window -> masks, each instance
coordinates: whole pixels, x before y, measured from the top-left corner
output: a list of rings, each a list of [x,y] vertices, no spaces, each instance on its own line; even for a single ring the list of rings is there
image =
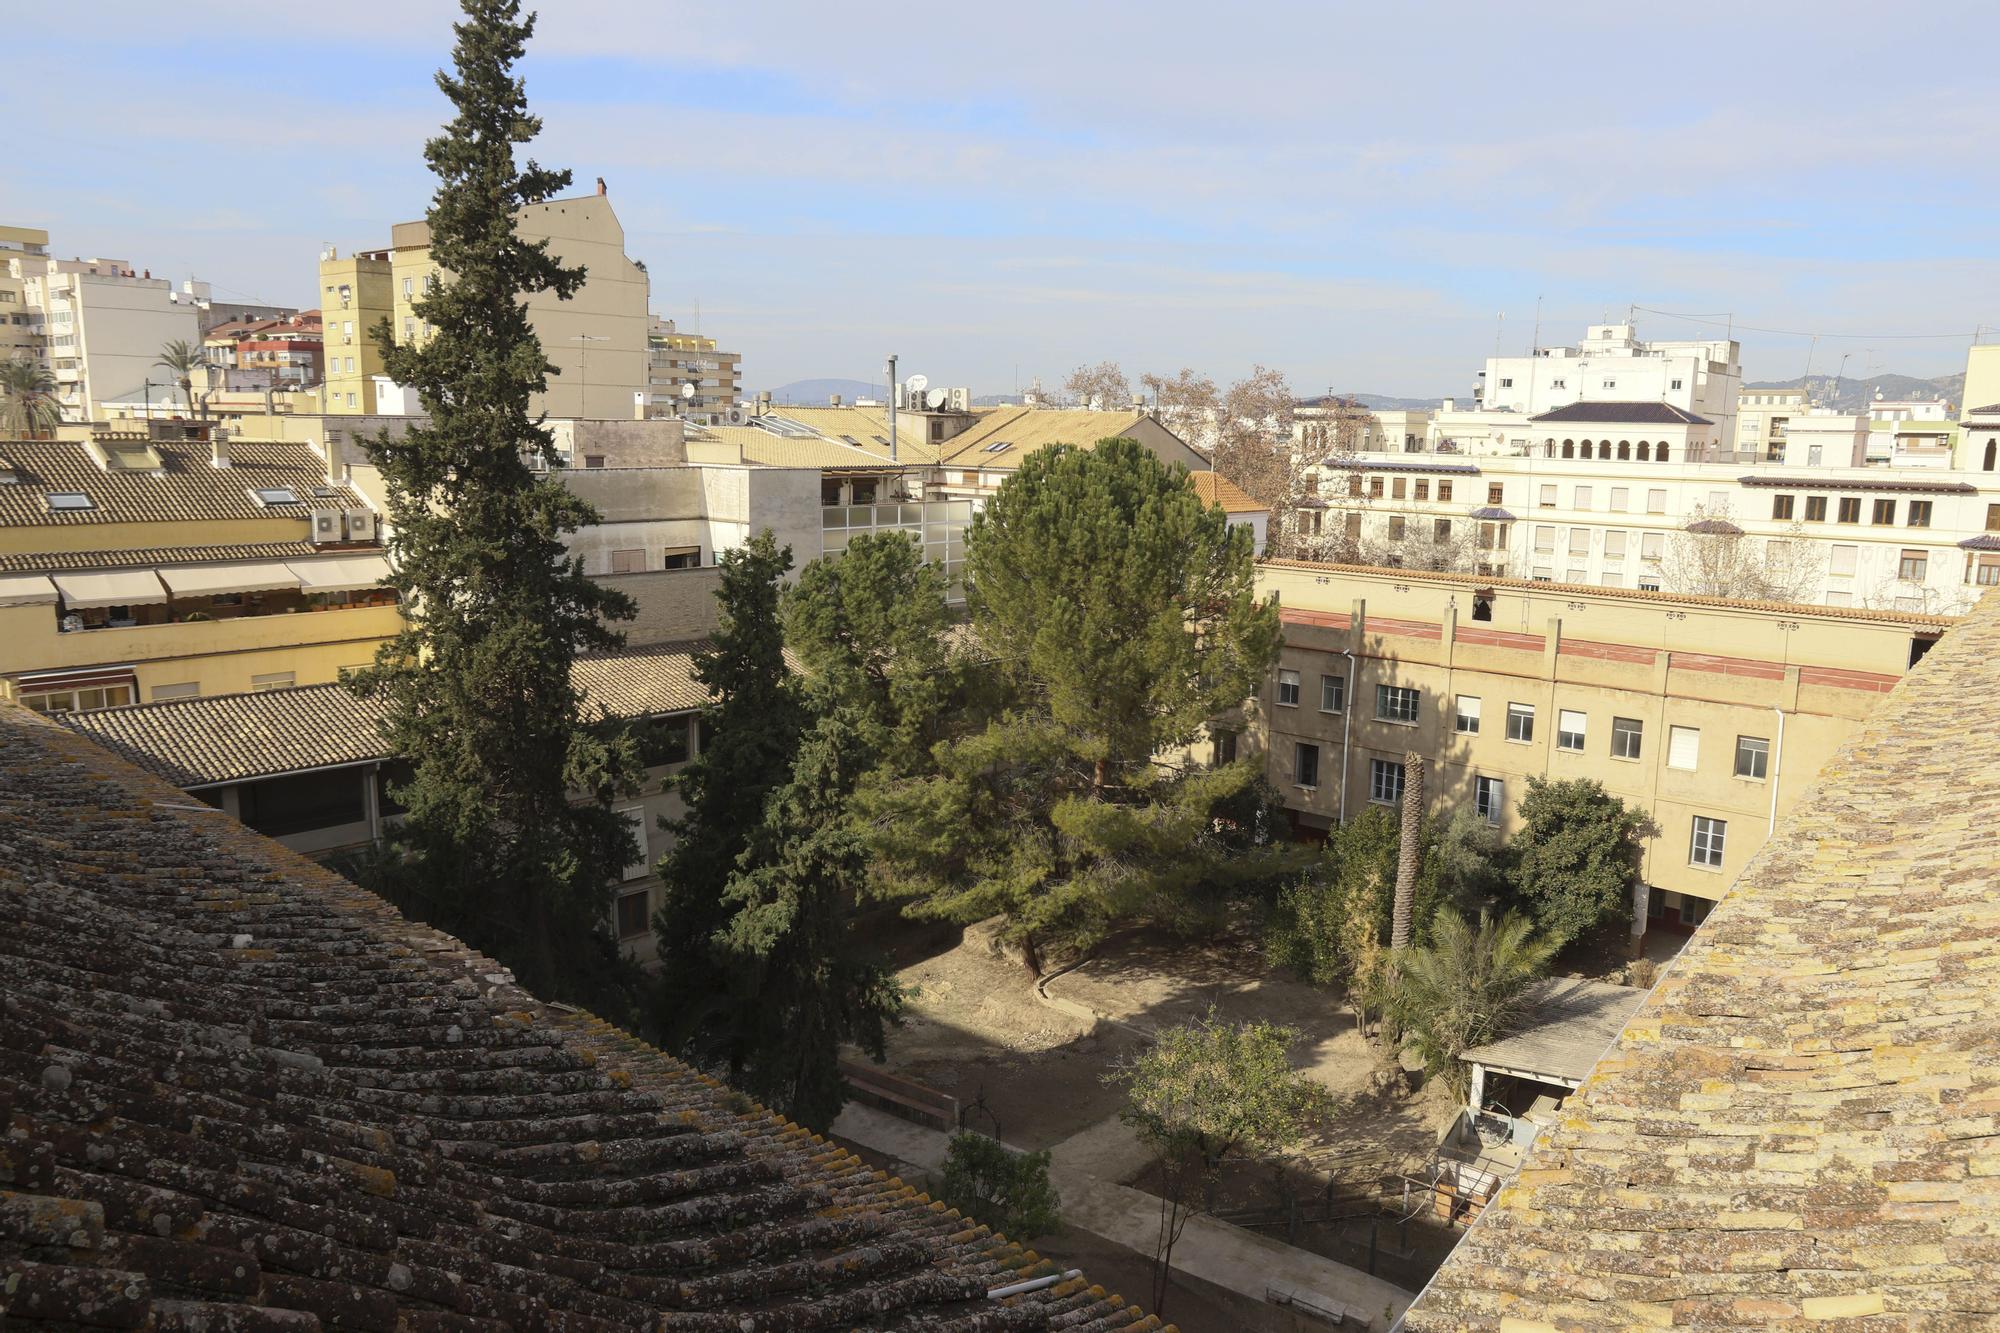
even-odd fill
[[[261,505],[270,506],[299,503],[296,493],[289,487],[257,488],[252,493]]]
[[[1513,387],[1513,379],[1510,377],[1502,377],[1499,383],[1501,388],[1509,388]]]
[[[1322,674],[1320,678],[1321,684],[1320,712],[1338,713],[1344,710],[1345,677],[1340,675]]]
[[[1450,480],[1440,479],[1437,484],[1437,498],[1440,503],[1446,503],[1452,501],[1453,489],[1453,484]]]
[[[1658,561],[1663,558],[1664,546],[1664,534],[1657,532],[1646,532],[1641,535],[1641,553],[1643,560]]]
[[[1858,546],[1852,545],[1837,544],[1830,547],[1829,576],[1852,576],[1856,571],[1858,551]]]
[[[1540,487],[1538,498],[1538,507],[1551,508],[1556,506],[1557,487],[1553,484],[1545,484]]]
[[[1795,497],[1788,494],[1773,495],[1771,517],[1775,520],[1789,520],[1794,517]]]
[[[1896,501],[1892,499],[1878,498],[1874,500],[1871,521],[1873,525],[1894,525],[1895,519]]]
[[[1670,386],[1671,390],[1681,390],[1683,387],[1683,379],[1672,379]]]
[[[1414,484],[1414,491],[1413,498],[1417,501],[1427,501],[1429,497],[1429,479],[1417,479]]]
[[[414,292],[414,278],[410,276],[406,276],[403,280],[402,285],[402,291],[403,295],[406,299],[412,297]]]
[[[1584,751],[1587,731],[1587,715],[1581,711],[1559,710],[1557,739],[1556,744],[1558,749],[1576,752]]]
[[[179,683],[152,686],[151,697],[153,702],[183,698],[198,697],[200,693],[199,682]]]
[[[1420,693],[1418,689],[1378,684],[1376,691],[1376,716],[1377,720],[1408,724],[1414,724],[1418,720]]]
[[[1454,729],[1457,733],[1475,735],[1480,732],[1481,710],[1481,701],[1478,697],[1459,695],[1455,701],[1455,714]]]
[[[1826,520],[1827,512],[1827,496],[1807,496],[1805,507],[1805,521],[1816,522],[1822,522]]]
[[[1616,383],[1615,379],[1608,379],[1603,382],[1602,387],[1607,390],[1612,390],[1616,388]]]
[[[1671,768],[1687,771],[1694,771],[1698,765],[1699,742],[1700,734],[1698,727],[1672,726],[1670,730],[1667,765]]]
[[[291,671],[252,675],[250,688],[255,692],[262,692],[293,687],[295,683],[295,673]]]
[[[1487,504],[1495,506],[1501,505],[1503,501],[1504,485],[1500,483],[1490,483],[1488,487]]]
[[[1837,521],[1841,523],[1858,523],[1860,519],[1860,508],[1861,502],[1859,497],[1844,497],[1838,500]]]
[[[1280,706],[1295,707],[1299,705],[1300,689],[1300,674],[1297,670],[1280,669],[1278,673],[1277,702]]]
[[[1705,921],[1712,909],[1713,903],[1709,900],[1682,893],[1678,906],[1679,918],[1683,924],[1695,926]]]
[[[1693,865],[1719,868],[1723,862],[1726,828],[1726,821],[1696,815],[1693,820],[1690,859]]]
[[[1444,542],[1450,539],[1452,528],[1452,521],[1447,519],[1436,519],[1434,523],[1434,537],[1437,542]]]
[[[1319,747],[1312,743],[1300,742],[1295,744],[1294,765],[1295,784],[1307,788],[1316,788],[1319,780]]]
[[[1614,717],[1612,724],[1612,736],[1611,751],[1614,758],[1633,760],[1641,758],[1643,731],[1643,722],[1638,719]]]
[[[1398,500],[1406,498],[1406,492],[1407,480],[1402,477],[1397,477],[1392,480],[1391,497]]]
[[[1551,381],[1551,389],[1564,389],[1566,386],[1566,380],[1562,379],[1555,379]]]
[[[1969,556],[1966,582],[1981,586],[2000,586],[2000,556],[1988,555]]]
[[[1658,489],[1649,489],[1647,493],[1647,512],[1651,514],[1662,514],[1666,513],[1667,491],[1663,488]]]
[[[1569,530],[1569,551],[1571,555],[1587,555],[1590,547],[1590,530],[1582,527],[1576,527]]]
[[[1534,528],[1534,551],[1542,553],[1552,553],[1555,548],[1556,527],[1547,525],[1539,525]]]
[[[614,574],[633,573],[644,571],[646,551],[642,548],[612,550],[610,572]]]
[[[1933,502],[1926,500],[1911,500],[1909,504],[1907,514],[1907,527],[1931,527],[1931,521]]]
[[[1370,800],[1379,803],[1394,804],[1400,801],[1403,795],[1405,783],[1405,768],[1403,763],[1378,758],[1371,761]]]
[[[1762,781],[1767,777],[1769,754],[1769,742],[1767,738],[1739,735],[1736,740],[1734,774],[1738,777]]]
[[[625,820],[635,839],[636,859],[626,864],[623,869],[621,879],[628,882],[646,876],[650,870],[647,831],[647,821],[644,806],[629,806],[616,809],[616,813]]]
[[[1903,549],[1900,555],[1898,571],[1898,578],[1905,581],[1918,582],[1924,581],[1927,575],[1927,552],[1919,549]]]
[[[93,509],[94,505],[89,496],[81,492],[50,492],[45,497],[46,508],[51,512],[77,511]]]
[[[238,788],[239,818],[247,826],[270,837],[363,823],[366,818],[364,785],[353,769],[322,773],[309,773],[242,784]]]
[[[1504,783],[1500,778],[1475,777],[1475,810],[1478,816],[1494,826],[1500,824],[1504,802]]]
[[[2000,531],[2000,504],[1989,504],[1987,508],[1985,530],[1990,531]]]
[[[1369,478],[1368,493],[1371,498],[1381,498],[1384,494],[1384,479],[1378,476]]]
[[[1626,487],[1612,487],[1609,494],[1609,507],[1612,512],[1621,513],[1628,512],[1630,508],[1630,489]]]
[[[1535,710],[1532,704],[1509,703],[1508,707],[1507,728],[1507,740],[1526,743],[1532,741],[1534,737]]]
[[[650,932],[650,890],[643,890],[620,895],[617,901],[617,929],[621,939],[642,936]]]
[[[1400,542],[1404,540],[1406,533],[1406,521],[1403,515],[1392,515],[1389,519],[1387,527],[1387,535],[1389,540],[1393,542]]]
[[[1624,530],[1605,532],[1603,556],[1608,560],[1621,560],[1626,552],[1628,535]]]
[[[1580,485],[1575,487],[1573,508],[1580,510],[1588,510],[1592,507],[1593,495],[1593,489],[1589,486]]]
[[[1640,591],[1652,591],[1656,592],[1661,590],[1661,581],[1657,575],[1647,575],[1641,574],[1637,581],[1637,586]]]
[[[663,557],[663,568],[668,570],[695,569],[701,567],[701,553],[699,547],[667,549]]]
[[[642,767],[658,767],[687,762],[691,756],[691,717],[687,713],[672,716],[643,718],[632,726],[632,730]]]

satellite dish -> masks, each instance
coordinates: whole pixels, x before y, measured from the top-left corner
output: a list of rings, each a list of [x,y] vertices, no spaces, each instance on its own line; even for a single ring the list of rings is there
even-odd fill
[[[690,400],[696,396],[697,391],[695,385],[691,383],[686,383],[681,387],[680,394],[683,398]]]
[[[907,378],[905,382],[906,393],[913,398],[921,396],[928,387],[929,383],[927,376],[920,374],[916,374]]]
[[[941,388],[929,390],[925,398],[925,402],[930,409],[935,410],[943,408],[949,400],[949,395],[947,391]]]

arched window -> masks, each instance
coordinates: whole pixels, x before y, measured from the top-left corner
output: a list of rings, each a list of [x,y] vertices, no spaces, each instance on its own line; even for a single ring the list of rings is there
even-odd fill
[[[1663,441],[1658,445],[1657,457],[1657,461],[1664,462],[1669,461],[1670,451],[1668,443]]]
[[[1556,442],[1552,437],[1545,440],[1545,449],[1544,456],[1551,458],[1556,457]]]
[[[1585,459],[1592,458],[1593,443],[1587,439],[1580,442],[1579,451],[1579,457]]]
[[[2000,436],[1988,440],[1984,454],[1983,469],[1990,472],[1996,470],[1996,450],[2000,450]]]
[[[1564,459],[1574,458],[1574,444],[1572,440],[1565,439],[1562,444],[1561,451],[1561,455]]]
[[[1617,456],[1620,461],[1628,461],[1631,457],[1631,449],[1629,441],[1620,440],[1618,444]]]
[[[1640,461],[1650,461],[1651,448],[1650,443],[1642,440],[1638,443],[1637,450],[1637,459]]]

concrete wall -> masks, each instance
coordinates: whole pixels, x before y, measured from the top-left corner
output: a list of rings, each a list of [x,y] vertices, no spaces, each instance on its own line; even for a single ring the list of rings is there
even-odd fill
[[[645,573],[595,576],[598,581],[631,597],[638,607],[634,620],[614,625],[625,633],[629,646],[676,642],[705,637],[714,632],[717,622],[715,595],[721,581],[721,570],[714,567],[685,570],[650,570]]]
[[[571,468],[584,468],[587,457],[601,457],[602,466],[612,468],[661,467],[685,465],[689,459],[681,420],[597,420],[551,419],[547,424],[558,451],[570,460]]]

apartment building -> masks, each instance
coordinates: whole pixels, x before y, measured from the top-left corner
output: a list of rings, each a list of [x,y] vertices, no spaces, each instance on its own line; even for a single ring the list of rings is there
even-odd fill
[[[1589,326],[1576,346],[1536,347],[1528,356],[1489,358],[1479,374],[1474,406],[1481,413],[1532,417],[1580,402],[1649,402],[1665,404],[1715,423],[1721,441],[1734,441],[1741,379],[1740,345],[1727,338],[1648,342],[1637,339],[1632,323]]]
[[[674,321],[654,317],[649,324],[647,382],[645,395],[646,415],[665,415],[722,424],[741,396],[741,354],[720,350],[716,338],[678,331]]]
[[[322,390],[318,407],[327,414],[368,417],[377,414],[376,382],[384,372],[382,353],[371,335],[376,325],[394,316],[393,271],[388,250],[365,251],[342,258],[333,246],[322,249],[318,276],[322,308]]]
[[[67,421],[87,421],[103,415],[100,404],[109,399],[145,392],[149,381],[163,394],[173,390],[174,374],[158,364],[162,348],[173,341],[200,342],[201,310],[166,280],[135,273],[124,260],[49,260],[36,267],[24,266],[24,297],[38,321],[29,326],[42,337],[43,354],[57,383],[57,400]]]
[[[1809,406],[1805,388],[1780,389],[1756,387],[1741,390],[1738,403],[1738,417],[1735,446],[1738,457],[1759,458],[1775,461],[1782,457],[1788,423],[1792,417],[1804,414]]]
[[[377,645],[402,627],[380,546],[376,512],[341,472],[304,444],[231,440],[194,423],[154,422],[93,427],[82,440],[0,441],[0,694],[37,711],[54,712],[335,681],[343,670],[372,662]]]
[[[40,360],[42,355],[42,336],[38,329],[43,316],[29,304],[25,278],[31,266],[45,262],[49,237],[44,229],[0,226],[0,359]]]
[[[1285,641],[1276,671],[1246,713],[1243,732],[1225,727],[1214,741],[1221,755],[1243,742],[1261,747],[1269,777],[1301,829],[1326,829],[1370,806],[1400,802],[1410,752],[1428,761],[1427,800],[1440,814],[1468,808],[1505,836],[1515,831],[1528,777],[1595,779],[1650,819],[1633,932],[1696,926],[1826,762],[1953,620],[1891,611],[1796,608],[1622,590],[1271,560],[1258,567],[1258,591],[1281,601]]]
[[[272,319],[231,320],[212,326],[203,335],[204,353],[210,367],[205,383],[197,383],[197,393],[210,391],[228,393],[301,390],[321,383],[324,354],[321,312],[312,310]]]

